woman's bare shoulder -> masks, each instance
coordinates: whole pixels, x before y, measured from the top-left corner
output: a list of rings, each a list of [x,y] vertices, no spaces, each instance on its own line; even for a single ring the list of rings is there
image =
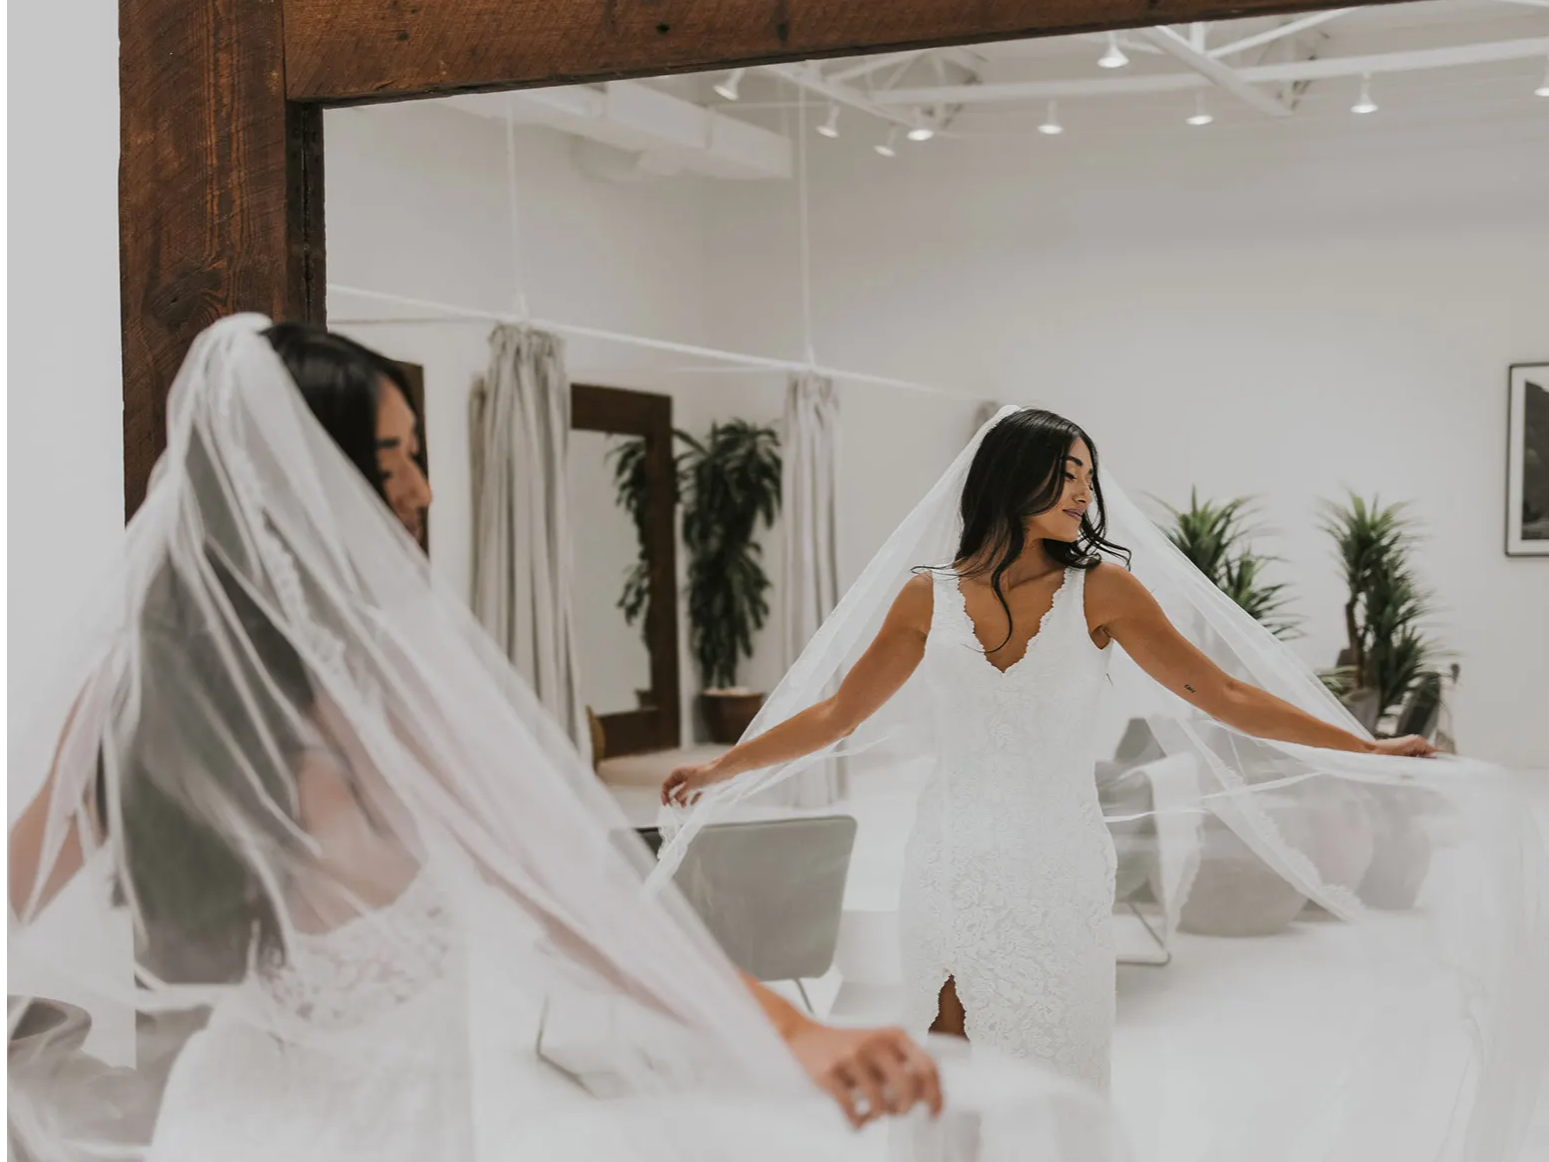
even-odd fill
[[[931,623],[934,600],[933,576],[929,571],[918,573],[905,583],[894,603],[888,620],[896,625],[927,631]]]

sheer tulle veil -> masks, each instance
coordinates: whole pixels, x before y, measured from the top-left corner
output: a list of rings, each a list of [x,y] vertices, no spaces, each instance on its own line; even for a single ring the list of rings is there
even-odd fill
[[[17,881],[13,831],[9,1095],[12,1157],[30,1159],[474,1159],[845,1159],[881,1153],[980,1162],[1015,1157],[1104,1162],[1127,1156],[1097,1099],[1015,1063],[946,1062],[949,1117],[850,1133],[836,1108],[810,1084],[694,912],[675,891],[643,892],[652,857],[610,797],[455,597],[434,585],[420,550],[308,412],[254,315],[216,324],[196,341],[169,395],[167,448],[98,601],[82,612],[79,634],[11,755],[13,778],[46,786],[34,876]]]
[[[1240,973],[1258,974],[1264,1012],[1294,1008],[1297,985],[1282,957],[1305,956],[1314,939],[1330,947],[1315,1021],[1296,1031],[1293,1048],[1270,1039],[1242,1045],[1238,1060],[1207,1060],[1185,1032],[1190,1021],[1210,1022],[1206,968],[1181,955],[1148,981],[1136,1020],[1181,1021],[1163,1053],[1178,1092],[1169,1118],[1136,1135],[1142,1156],[1277,1159],[1415,1158],[1501,1162],[1514,1157],[1543,1080],[1549,1041],[1549,918],[1542,842],[1506,771],[1455,756],[1414,761],[1256,740],[1220,725],[1155,684],[1115,647],[1103,716],[1118,774],[1103,800],[1122,865],[1138,867],[1170,935],[1191,906],[1234,895],[1240,905],[1304,896],[1310,917],[1281,936],[1235,945]],[[1225,671],[1353,733],[1363,730],[1305,663],[1194,568],[1104,469],[1101,479],[1108,538],[1131,551],[1130,566],[1181,632]],[[970,465],[986,432],[1016,409],[1007,408],[986,424],[878,551],[780,683],[748,733],[752,737],[826,697],[873,636],[914,569],[953,562],[961,527],[958,506]],[[815,763],[843,761],[869,778],[852,778],[864,842],[869,791],[893,797],[919,787],[937,757],[926,696],[917,676],[853,736],[816,755],[710,786],[694,807],[664,810],[662,826],[671,835],[650,883],[659,888],[675,875],[705,826],[755,811],[777,785]],[[1124,1070],[1126,1003],[1122,976],[1116,1074]],[[783,869],[794,889],[827,870],[802,865]]]

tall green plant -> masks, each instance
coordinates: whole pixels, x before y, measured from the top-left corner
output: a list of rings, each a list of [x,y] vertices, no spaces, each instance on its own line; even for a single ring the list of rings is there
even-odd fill
[[[617,603],[628,625],[639,623],[642,636],[649,647],[650,573],[649,545],[646,525],[650,500],[650,489],[646,463],[646,444],[644,438],[633,437],[619,440],[608,452],[608,460],[612,466],[617,504],[624,509],[635,529],[637,541],[637,559],[626,575],[623,591]],[[673,480],[671,502],[675,507],[678,501],[677,482]]]
[[[735,687],[739,661],[752,655],[754,634],[763,627],[769,612],[768,595],[771,583],[762,566],[762,548],[755,539],[760,525],[767,529],[777,517],[781,501],[781,461],[778,436],[772,428],[740,420],[714,424],[703,441],[678,432],[687,449],[678,456],[680,486],[684,497],[683,538],[689,556],[687,598],[691,648],[706,689]]]
[[[1392,711],[1419,681],[1434,673],[1442,654],[1424,626],[1432,611],[1431,596],[1419,583],[1412,566],[1412,552],[1418,540],[1417,525],[1404,504],[1382,505],[1376,496],[1370,502],[1352,492],[1343,504],[1324,502],[1322,528],[1334,540],[1348,595],[1344,611],[1347,641],[1336,684],[1343,692],[1370,691],[1377,696],[1379,718]]]
[[[1193,488],[1188,509],[1180,509],[1166,505],[1173,518],[1171,526],[1165,529],[1170,540],[1196,567],[1244,610],[1278,636],[1290,636],[1296,629],[1296,620],[1286,615],[1289,585],[1268,581],[1265,567],[1279,559],[1255,552],[1250,541],[1257,530],[1252,521],[1254,514],[1252,498],[1240,497],[1221,502],[1201,501]]]

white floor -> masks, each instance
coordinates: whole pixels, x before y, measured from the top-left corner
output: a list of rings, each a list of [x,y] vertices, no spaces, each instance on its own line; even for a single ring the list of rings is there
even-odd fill
[[[1428,958],[1402,956],[1406,919],[1395,916],[1378,946],[1364,939],[1357,926],[1303,921],[1274,938],[1238,940],[1175,936],[1172,963],[1162,968],[1120,964],[1113,1097],[1142,1162],[1235,1162],[1253,1155],[1235,1139],[1295,1142],[1287,1157],[1330,1162],[1418,1162],[1422,1154],[1410,1143],[1431,1139],[1450,1111],[1445,1097],[1459,1080],[1437,1073],[1420,1047],[1464,1032],[1464,1021],[1443,1019],[1456,1003],[1412,967]],[[807,988],[817,1010],[838,1023],[891,1023],[898,1019],[899,1005],[891,908],[885,892],[909,820],[904,799],[871,803],[863,813],[835,971]],[[1548,773],[1523,778],[1542,834],[1549,835]],[[1544,1101],[1522,1160],[1549,1160],[1549,1101]],[[1356,1152],[1333,1155],[1322,1148],[1323,1134],[1358,1143]],[[1121,936],[1139,953],[1148,947],[1144,932],[1134,926]],[[1378,1078],[1384,1093],[1356,1088]],[[1329,1111],[1321,1123],[1311,1111]]]

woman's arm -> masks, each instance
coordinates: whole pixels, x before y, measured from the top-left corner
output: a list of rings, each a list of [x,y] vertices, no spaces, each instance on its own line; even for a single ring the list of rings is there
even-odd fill
[[[43,872],[44,847],[48,823],[52,814],[56,780],[52,774],[10,830],[8,870],[10,908],[18,919],[29,921],[44,909],[83,866],[84,858],[78,819],[72,820],[60,849],[48,869],[47,877],[40,886],[38,881]]]
[[[79,713],[91,690],[90,682],[77,697],[62,728],[49,773],[42,787],[10,829],[8,861],[9,899],[11,911],[19,920],[30,921],[47,906],[80,870],[84,862],[81,828],[84,823],[97,829],[97,820],[89,802],[76,804],[69,817],[67,832],[47,871],[47,879],[39,886],[49,822],[55,811],[54,803],[61,759]]]
[[[676,769],[662,785],[662,803],[694,801],[703,786],[728,779],[744,772],[766,768],[807,755],[847,737],[892,697],[914,671],[922,658],[930,624],[932,604],[931,578],[921,575],[905,584],[872,644],[846,676],[836,694],[734,748],[707,764]]]
[[[942,1100],[939,1076],[933,1059],[899,1028],[843,1028],[826,1025],[808,1017],[746,973],[739,974],[807,1075],[836,1101],[855,1128],[885,1114],[904,1114],[922,1101],[934,1115],[941,1112]]]
[[[1144,585],[1124,569],[1104,563],[1090,574],[1091,607],[1103,632],[1118,644],[1148,675],[1181,698],[1230,727],[1258,738],[1349,752],[1426,756],[1435,750],[1421,737],[1370,741],[1316,717],[1263,690],[1230,677],[1179,632]]]

